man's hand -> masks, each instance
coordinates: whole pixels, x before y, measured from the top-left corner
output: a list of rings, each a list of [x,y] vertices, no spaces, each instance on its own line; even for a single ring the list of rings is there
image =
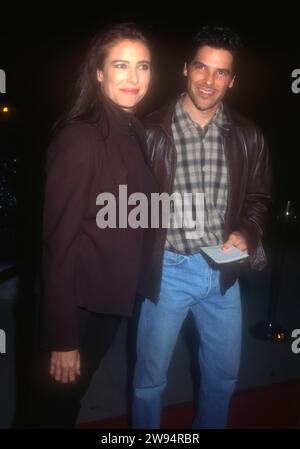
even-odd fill
[[[52,352],[51,356],[50,365],[50,375],[56,380],[63,383],[75,382],[76,376],[80,376],[80,354],[79,350],[72,350],[74,351],[58,352]]]
[[[227,241],[224,243],[223,248],[224,251],[228,251],[233,246],[237,248],[242,251],[247,251],[247,245],[246,240],[242,233],[236,231],[230,234]]]

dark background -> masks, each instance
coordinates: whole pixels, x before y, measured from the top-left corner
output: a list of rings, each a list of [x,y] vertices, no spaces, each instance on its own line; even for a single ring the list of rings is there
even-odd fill
[[[212,22],[230,26],[240,34],[247,48],[239,77],[228,101],[242,113],[255,120],[262,129],[270,145],[274,174],[274,206],[275,214],[282,209],[287,200],[293,200],[295,210],[299,209],[299,138],[298,134],[300,94],[293,94],[291,90],[293,69],[300,68],[300,7],[284,5],[268,7],[264,12],[261,4],[243,3],[235,7],[225,4],[221,7],[216,4],[209,6],[200,2],[183,4],[178,7],[145,2],[136,7],[121,8],[118,3],[112,3],[109,9],[102,3],[98,5],[85,4],[79,5],[62,3],[58,4],[51,2],[38,7],[11,5],[1,5],[0,48],[0,68],[6,72],[7,83],[6,94],[0,94],[0,105],[7,105],[11,108],[8,114],[0,113],[0,157],[16,156],[14,172],[18,173],[8,187],[15,190],[18,203],[17,212],[11,214],[8,227],[18,226],[13,235],[2,231],[1,246],[2,254],[10,255],[15,251],[33,258],[33,263],[39,265],[41,215],[43,192],[43,171],[46,149],[49,142],[53,122],[65,107],[70,90],[91,37],[104,26],[121,21],[135,21],[144,26],[153,43],[154,66],[154,80],[152,90],[144,105],[143,112],[151,111],[183,89],[182,66],[184,59],[184,50],[188,40],[201,25]],[[19,245],[10,244],[19,235]],[[9,203],[12,211],[15,204]]]

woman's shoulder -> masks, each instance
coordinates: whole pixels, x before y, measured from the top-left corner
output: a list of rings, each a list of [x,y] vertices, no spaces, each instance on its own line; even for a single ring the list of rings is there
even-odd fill
[[[97,137],[98,133],[96,126],[89,123],[80,122],[66,125],[54,134],[53,141],[62,141],[75,140],[79,139],[79,141]]]
[[[97,128],[91,124],[85,123],[77,123],[65,126],[55,133],[49,146],[47,151],[46,164],[47,167],[72,163],[81,164],[85,167],[87,163],[92,166],[96,154],[98,154],[101,147],[101,141],[97,134]]]
[[[101,142],[99,138],[99,133],[96,126],[88,123],[78,122],[79,123],[69,124],[65,126],[55,133],[52,139],[51,143],[49,147],[49,152],[53,154],[58,151],[66,153],[70,152],[79,154],[83,152],[86,154],[87,151],[93,151],[94,148],[98,149]]]

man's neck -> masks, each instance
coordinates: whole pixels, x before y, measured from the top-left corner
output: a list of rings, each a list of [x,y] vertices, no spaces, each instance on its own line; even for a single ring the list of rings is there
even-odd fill
[[[203,128],[207,125],[215,114],[218,109],[220,105],[221,104],[217,104],[214,108],[207,110],[199,110],[194,104],[188,95],[186,94],[183,100],[183,106],[184,110],[188,113],[192,120],[198,124]]]

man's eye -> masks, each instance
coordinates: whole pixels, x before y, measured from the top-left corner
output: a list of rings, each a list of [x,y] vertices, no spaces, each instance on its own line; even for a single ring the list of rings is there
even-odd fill
[[[224,70],[219,70],[218,73],[220,76],[224,76],[227,75],[227,72]]]
[[[126,69],[127,67],[125,63],[118,63],[114,65],[116,66],[115,67],[119,69]]]

